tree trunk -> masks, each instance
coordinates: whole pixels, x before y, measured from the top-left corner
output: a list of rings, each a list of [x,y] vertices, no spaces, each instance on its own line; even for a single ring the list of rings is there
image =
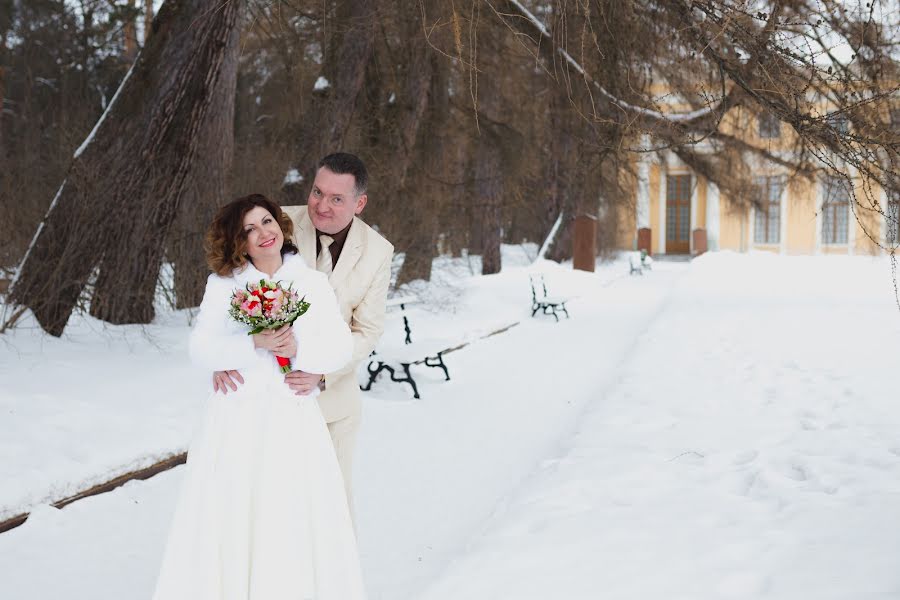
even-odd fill
[[[500,251],[502,232],[500,217],[500,194],[502,190],[501,178],[495,176],[485,182],[480,206],[476,205],[475,210],[481,225],[482,255],[482,275],[498,273],[501,269],[501,256]],[[485,167],[484,172],[488,172],[488,168],[495,166],[491,164],[491,160],[486,154],[482,154],[477,164]],[[476,168],[476,173],[483,169]]]
[[[449,75],[444,73],[436,73],[440,69],[447,70],[446,60],[440,62],[426,35],[426,31],[432,31],[441,0],[422,0],[422,17],[418,19],[418,10],[413,13],[417,16],[408,20],[407,38],[410,42],[407,63],[407,74],[401,106],[401,114],[399,122],[400,146],[400,155],[397,159],[399,163],[400,185],[404,185],[412,158],[417,155],[416,146],[419,141],[419,131],[422,120],[431,103],[436,101],[445,103],[445,114],[440,116],[432,115],[432,121],[439,119],[442,123],[446,123],[446,111],[449,111],[449,98],[444,101],[447,91],[435,90],[435,78],[443,78],[447,86]],[[439,123],[433,122],[429,124],[432,133],[443,134],[442,130],[435,127]]]
[[[481,133],[476,141],[473,170],[475,182],[475,201],[471,208],[473,221],[476,225],[482,259],[482,274],[487,275],[501,271],[501,262],[500,247],[502,239],[501,205],[505,177],[509,175],[503,155],[503,138],[496,124],[483,120],[480,125]],[[499,92],[494,85],[479,83],[479,91],[485,87],[485,96],[480,98],[483,107],[498,102],[499,98],[492,95]],[[489,76],[481,79],[488,80]]]
[[[471,217],[475,226],[474,237],[479,238],[482,261],[482,274],[492,274],[501,271],[501,243],[504,238],[503,216],[504,196],[520,175],[524,141],[520,132],[515,128],[510,103],[516,100],[509,95],[512,88],[508,69],[503,60],[505,51],[504,40],[490,19],[481,18],[478,10],[475,15],[478,52],[474,55],[472,91],[477,93],[472,107],[478,127],[474,144],[472,174],[474,188]]]
[[[5,72],[4,67],[0,64],[0,168],[4,164],[5,156],[3,134],[3,107],[5,95]],[[0,45],[0,58],[5,54],[5,47]]]
[[[165,1],[154,23],[155,31],[94,130],[76,154],[69,171],[22,262],[10,296],[13,302],[30,308],[43,328],[52,335],[60,335],[91,273],[97,271],[90,314],[113,323],[147,323],[154,317],[153,301],[165,240],[197,163],[217,159],[202,155],[203,128],[218,86],[233,82],[236,62],[227,60],[228,42],[238,25],[241,1],[222,4],[207,0]]]
[[[152,29],[152,25],[154,17],[153,6],[154,0],[144,0],[144,16],[143,20],[144,38],[143,42],[145,47],[149,39]]]
[[[568,101],[563,97],[565,91],[557,89],[553,93],[558,97],[551,101],[551,120],[552,126],[550,145],[552,160],[550,176],[550,186],[551,196],[546,215],[546,232],[550,231],[561,212],[563,216],[560,230],[548,249],[547,258],[559,262],[572,257],[571,228],[575,213],[576,197],[577,191],[573,179],[585,176],[572,173],[579,168],[576,151],[576,143],[567,127],[571,125],[568,114],[571,110],[562,104]]]
[[[326,62],[328,66],[324,74],[331,85],[326,91],[324,99],[313,103],[313,109],[306,115],[299,129],[297,152],[293,165],[307,182],[311,180],[317,162],[323,155],[341,150],[344,138],[356,108],[358,99],[364,86],[366,69],[373,54],[377,13],[375,0],[343,0],[338,7],[336,26],[341,33],[332,46],[336,50]],[[288,189],[300,186],[296,184],[285,188],[286,199],[293,202],[301,198],[301,191]]]
[[[433,260],[436,254],[436,240],[438,228],[438,218],[441,211],[440,199],[445,197],[446,191],[440,181],[447,172],[443,167],[445,155],[445,139],[449,117],[449,62],[434,52],[430,52],[428,57],[431,64],[426,68],[431,75],[425,123],[420,127],[416,126],[418,133],[418,142],[412,155],[419,157],[420,168],[407,181],[415,182],[405,192],[407,204],[411,209],[412,233],[401,270],[398,274],[397,285],[418,279],[430,280]],[[412,158],[407,157],[407,169]]]
[[[226,184],[234,153],[234,128],[235,94],[237,80],[240,31],[234,27],[227,42],[221,82],[214,88],[213,97],[202,128],[198,148],[199,155],[209,160],[194,161],[194,168],[187,178],[188,186],[182,196],[178,215],[169,238],[168,255],[174,266],[176,308],[188,308],[198,306],[202,299],[209,270],[205,261],[204,240],[206,230],[217,208],[228,200]]]
[[[135,13],[135,18],[126,22],[123,27],[124,43],[124,56],[129,63],[134,61],[138,48],[136,21],[137,17]],[[135,4],[135,0],[128,0],[127,4],[129,8],[134,8]]]
[[[405,248],[405,258],[397,279],[397,285],[420,279],[430,280],[433,260],[436,254],[436,241],[439,215],[441,211],[440,200],[447,194],[439,180],[447,178],[444,166],[446,130],[449,119],[449,89],[450,63],[432,49],[424,32],[429,29],[439,4],[438,0],[425,0],[423,18],[412,19],[408,38],[411,42],[399,130],[400,136],[400,152],[397,158],[404,206],[409,208],[409,242]]]
[[[502,138],[495,124],[484,120],[480,125],[480,134],[475,141],[472,171],[474,179],[473,203],[470,207],[473,229],[474,244],[480,251],[482,258],[482,274],[487,275],[501,271],[501,262],[500,247],[502,239],[501,207],[507,163],[503,159]],[[483,104],[493,102],[486,97],[493,92],[488,90],[482,100]],[[492,87],[484,84],[485,88]]]
[[[336,57],[338,67],[334,75],[332,98],[330,104],[330,112],[324,137],[322,150],[326,152],[339,149],[355,109],[358,95],[364,84],[366,67],[371,59],[374,46],[374,35],[376,19],[376,4],[374,0],[352,0],[350,4],[346,22],[347,26]]]
[[[550,232],[560,214],[562,218],[560,226],[546,253],[546,258],[558,262],[572,258],[573,227],[579,192],[579,183],[585,179],[587,170],[583,160],[588,154],[579,153],[579,142],[575,133],[582,134],[589,126],[573,108],[578,107],[580,81],[574,81],[565,64],[559,64],[555,70],[557,82],[552,86],[548,107],[551,126],[549,143],[552,160],[549,176],[551,196],[544,217],[545,233]],[[562,44],[567,42],[567,32],[571,30],[578,31],[583,22],[579,6],[571,4],[554,5],[552,13],[554,38]],[[554,60],[560,60],[559,55],[554,55]]]

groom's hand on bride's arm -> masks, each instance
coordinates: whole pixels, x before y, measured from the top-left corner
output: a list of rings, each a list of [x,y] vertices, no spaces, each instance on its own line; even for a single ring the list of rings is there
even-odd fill
[[[243,385],[244,381],[238,370],[227,370],[225,371],[215,371],[213,374],[213,380],[214,392],[222,391],[224,394],[228,394],[228,388],[230,387],[232,391],[236,391],[238,382]]]
[[[297,395],[309,395],[318,385],[323,376],[322,374],[307,373],[303,371],[293,371],[285,375],[285,381],[292,391]]]

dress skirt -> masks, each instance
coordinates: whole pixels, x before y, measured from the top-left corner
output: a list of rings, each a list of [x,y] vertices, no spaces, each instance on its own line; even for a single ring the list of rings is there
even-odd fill
[[[355,536],[340,470],[329,433],[314,395],[303,397],[294,395],[274,370],[248,373],[237,392],[211,394],[201,425],[189,449],[184,478],[153,600],[355,600],[365,598]]]

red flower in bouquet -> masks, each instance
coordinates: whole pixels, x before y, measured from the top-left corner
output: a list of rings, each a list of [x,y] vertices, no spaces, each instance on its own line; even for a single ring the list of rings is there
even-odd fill
[[[310,304],[289,286],[284,288],[281,283],[262,279],[258,282],[247,283],[244,289],[236,289],[230,302],[229,315],[234,319],[251,327],[248,335],[256,334],[266,329],[272,329],[291,324],[308,310]],[[286,374],[293,369],[289,358],[276,356],[281,372]]]

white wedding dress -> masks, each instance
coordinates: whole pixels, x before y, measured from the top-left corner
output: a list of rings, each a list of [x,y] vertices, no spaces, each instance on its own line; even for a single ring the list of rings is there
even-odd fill
[[[237,392],[211,394],[199,428],[189,450],[182,491],[176,509],[153,600],[355,600],[365,598],[356,543],[341,473],[330,437],[315,396],[298,397],[289,390],[270,351],[255,350],[247,326],[233,321],[227,313],[233,289],[266,276],[251,266],[227,279],[211,274],[190,340],[191,359],[208,371],[238,368],[244,379]],[[292,360],[294,369],[315,373],[331,372],[343,366],[351,356],[351,335],[339,312],[335,296],[324,275],[307,267],[298,255],[286,255],[284,264],[272,278],[290,283],[310,302],[310,309],[293,324],[299,352]]]

